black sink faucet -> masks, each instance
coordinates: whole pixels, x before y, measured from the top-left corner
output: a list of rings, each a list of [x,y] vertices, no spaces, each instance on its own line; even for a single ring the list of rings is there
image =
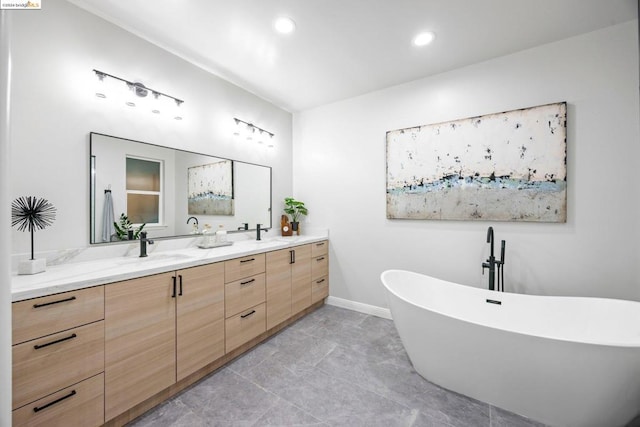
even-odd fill
[[[489,281],[488,290],[496,290],[496,266],[498,271],[498,291],[500,291],[500,270],[504,263],[506,242],[502,239],[501,246],[501,260],[496,260],[494,253],[494,232],[492,227],[490,226],[487,231],[487,241],[490,245],[490,256],[486,261],[482,263],[483,273],[485,269],[489,268]],[[502,291],[504,291],[504,269],[502,269]]]
[[[152,244],[155,242],[152,240],[147,238],[147,232],[140,232],[140,253],[139,257],[147,257],[147,244]]]
[[[247,231],[249,230],[249,224],[247,223],[241,223],[244,224],[240,227],[238,227],[238,230]]]
[[[256,229],[257,233],[256,236],[256,240],[260,241],[261,239],[261,230],[262,232],[266,232],[270,231],[267,229],[263,229],[261,228],[262,224],[257,224]]]

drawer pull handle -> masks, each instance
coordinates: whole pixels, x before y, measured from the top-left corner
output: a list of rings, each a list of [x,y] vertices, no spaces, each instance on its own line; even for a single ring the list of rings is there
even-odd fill
[[[42,406],[33,408],[33,411],[37,413],[38,412],[58,403],[73,396],[77,394],[75,390],[72,390],[70,393],[57,399]]]
[[[176,276],[173,276],[172,279],[172,293],[171,297],[174,298],[176,298],[177,284],[177,280]]]
[[[317,281],[316,280],[316,284],[320,284],[324,282],[325,281],[324,277],[323,279],[321,279]]]
[[[181,275],[179,275],[179,291],[178,295],[181,296],[183,295],[183,276]]]
[[[249,284],[255,282],[256,279],[255,278],[244,282],[241,282],[240,285],[244,285]]]
[[[244,263],[254,261],[255,259],[256,258],[252,258],[250,259],[240,260],[240,263]]]
[[[257,311],[253,310],[252,311],[246,314],[239,316],[242,318],[246,318],[252,315]]]
[[[77,299],[75,298],[77,297],[73,296],[71,297],[59,300],[49,302],[40,304],[35,304],[34,303],[33,308],[38,308],[47,306],[60,303],[72,301]]]
[[[73,339],[77,337],[77,334],[73,333],[73,334],[67,337],[62,338],[44,344],[38,345],[39,344],[34,345],[34,349],[38,350],[39,349],[55,344],[69,340]]]
[[[322,246],[326,243],[322,242],[321,243],[317,243],[316,246]]]
[[[319,257],[321,258],[317,258],[317,262],[319,262],[325,259],[325,257]]]

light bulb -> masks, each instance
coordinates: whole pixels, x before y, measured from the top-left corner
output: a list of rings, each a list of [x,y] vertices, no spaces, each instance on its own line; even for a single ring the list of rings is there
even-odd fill
[[[427,45],[431,43],[435,38],[435,34],[432,32],[423,32],[419,34],[413,39],[413,44],[418,47]]]
[[[285,17],[279,17],[274,23],[274,27],[276,31],[282,34],[290,34],[295,30],[296,26],[295,22],[291,18]]]

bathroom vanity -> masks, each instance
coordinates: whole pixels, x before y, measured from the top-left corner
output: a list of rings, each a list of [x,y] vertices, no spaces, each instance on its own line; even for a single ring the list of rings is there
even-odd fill
[[[328,295],[328,241],[326,236],[302,236],[295,239],[273,239],[264,243],[249,241],[210,250],[192,248],[170,253],[152,253],[148,259],[121,258],[55,266],[40,275],[13,277],[13,425],[75,425],[79,426],[122,425],[138,416],[212,372],[301,317],[321,306]]]

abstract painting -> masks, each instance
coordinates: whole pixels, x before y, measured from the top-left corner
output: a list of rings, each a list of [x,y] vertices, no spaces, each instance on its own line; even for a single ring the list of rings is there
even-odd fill
[[[233,190],[233,163],[230,159],[219,162],[191,167],[188,168],[188,215],[234,215]]]
[[[386,189],[387,203],[387,218],[419,219],[523,221],[546,222],[566,222],[566,102],[551,104],[387,132],[386,139],[387,171]]]

